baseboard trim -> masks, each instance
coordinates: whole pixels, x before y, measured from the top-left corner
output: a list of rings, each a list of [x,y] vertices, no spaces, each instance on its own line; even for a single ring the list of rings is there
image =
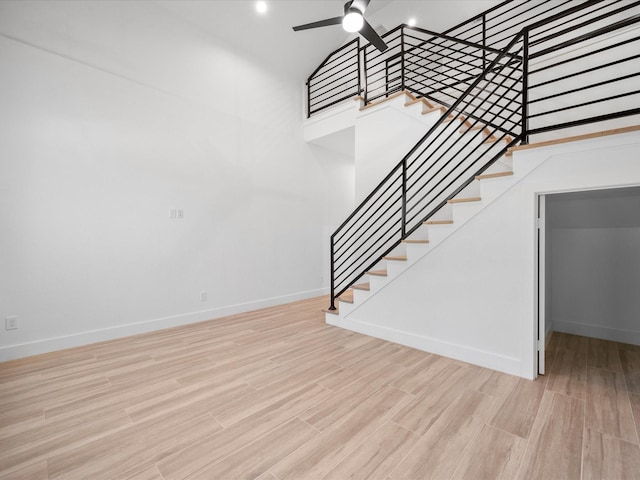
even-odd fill
[[[417,335],[413,333],[373,324],[357,320],[343,319],[337,316],[326,315],[326,323],[359,333],[386,340],[420,350],[476,365],[516,376],[523,377],[522,366],[520,359],[501,355],[457,344],[451,343],[428,337]],[[527,379],[533,379],[529,375]]]
[[[553,325],[554,331],[558,332],[597,338],[629,344],[640,345],[640,332],[636,332],[588,324],[583,324],[572,322],[554,320]]]
[[[44,339],[12,345],[0,347],[0,362],[71,348],[164,329],[220,318],[232,315],[329,294],[328,288],[323,288],[259,300],[201,311],[137,322],[103,329],[80,332],[70,335]]]

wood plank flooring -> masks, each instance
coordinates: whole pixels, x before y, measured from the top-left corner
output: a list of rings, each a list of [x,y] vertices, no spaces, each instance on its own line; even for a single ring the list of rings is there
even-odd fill
[[[532,382],[325,325],[322,312],[328,298],[318,298],[210,321],[0,364],[0,480],[160,480],[233,479],[286,480],[309,479],[481,479],[640,479],[640,347],[558,333],[553,334],[547,350],[548,375]]]

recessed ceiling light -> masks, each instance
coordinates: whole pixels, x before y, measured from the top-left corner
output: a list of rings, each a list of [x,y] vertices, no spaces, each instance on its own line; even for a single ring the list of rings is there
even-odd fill
[[[262,14],[266,13],[268,6],[267,8],[267,3],[264,1],[257,1],[256,4],[256,9],[258,13]]]
[[[416,24],[416,19],[414,17],[410,17],[412,18],[409,18],[407,23],[408,23],[409,26],[415,26]]]

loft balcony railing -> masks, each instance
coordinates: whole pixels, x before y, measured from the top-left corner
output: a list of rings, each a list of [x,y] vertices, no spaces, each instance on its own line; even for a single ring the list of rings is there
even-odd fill
[[[361,90],[360,79],[360,41],[358,37],[330,54],[329,54],[310,76],[306,82],[307,90],[307,117],[360,94]]]
[[[509,147],[530,141],[528,137],[585,125],[640,117],[640,90],[637,78],[640,74],[640,1],[619,0],[567,1],[519,1],[511,0],[441,34],[403,24],[382,36],[390,48],[382,54],[370,45],[361,46],[356,39],[330,55],[308,80],[309,116],[356,95],[368,103],[382,100],[395,92],[406,91],[448,108],[446,112],[331,236],[331,309],[335,308],[335,299],[416,230],[449,200],[454,197],[503,155]]]

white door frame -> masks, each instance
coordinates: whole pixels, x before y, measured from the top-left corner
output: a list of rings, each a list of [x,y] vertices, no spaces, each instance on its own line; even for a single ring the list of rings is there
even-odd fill
[[[545,305],[546,301],[545,296],[545,283],[546,245],[545,238],[546,232],[545,228],[546,198],[545,194],[538,194],[536,205],[536,227],[537,233],[536,238],[537,268],[535,269],[537,297],[536,307],[537,325],[537,372],[540,376],[545,374],[545,359],[546,321],[545,314],[546,310]]]

